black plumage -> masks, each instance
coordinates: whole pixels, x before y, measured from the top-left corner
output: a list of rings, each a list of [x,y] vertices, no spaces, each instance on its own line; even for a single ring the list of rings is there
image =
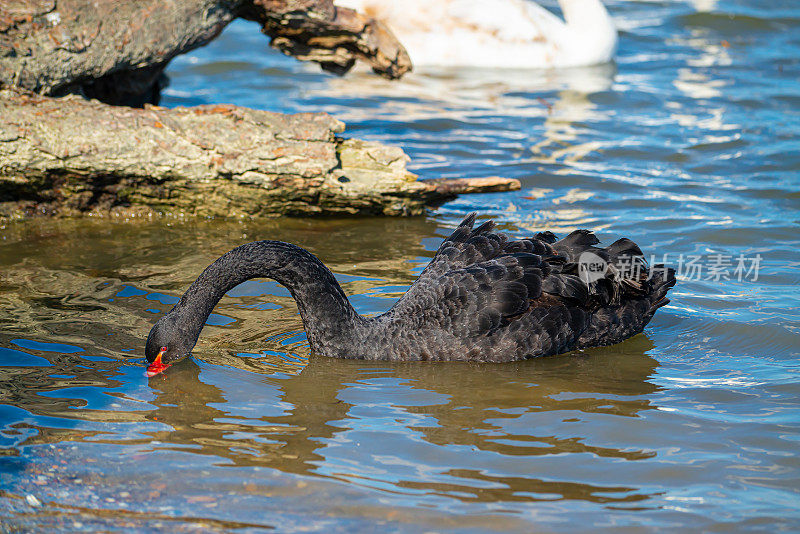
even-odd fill
[[[313,352],[330,357],[393,360],[458,360],[503,362],[616,343],[642,331],[657,309],[667,303],[666,294],[675,282],[674,271],[660,265],[648,266],[639,248],[629,239],[621,239],[606,248],[599,248],[597,238],[588,230],[577,230],[559,241],[550,231],[526,239],[514,239],[495,230],[492,220],[474,228],[475,214],[469,215],[441,245],[436,254],[404,296],[388,312],[373,318],[362,317],[354,310],[331,272],[314,255],[295,245],[274,241],[252,242],[233,249],[211,264],[195,281],[171,311],[158,320],[147,338],[146,355],[151,363],[164,346],[163,362],[173,362],[189,355],[211,311],[226,292],[247,279],[269,277],[286,286],[296,300]],[[581,255],[589,251],[610,265],[598,279],[580,276]],[[624,261],[637,268],[627,275],[618,266]]]

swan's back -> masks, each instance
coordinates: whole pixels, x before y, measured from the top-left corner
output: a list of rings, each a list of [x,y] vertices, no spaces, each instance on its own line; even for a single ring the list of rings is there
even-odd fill
[[[616,45],[616,30],[600,0],[561,0],[567,22],[530,0],[409,0],[402,2],[391,0],[337,0],[337,5],[354,8],[387,23],[407,49],[415,66],[468,66],[488,68],[539,68],[580,66],[606,62],[612,58]]]
[[[559,353],[579,348],[616,343],[642,331],[657,309],[667,303],[666,292],[675,284],[674,271],[659,265],[648,267],[639,248],[631,240],[621,239],[606,248],[597,247],[598,239],[590,231],[578,230],[559,241],[549,231],[526,239],[515,239],[494,230],[494,223],[490,221],[474,228],[474,214],[463,221],[451,236],[442,243],[435,256],[408,291],[390,311],[370,322],[361,341],[367,358],[491,361],[508,361]],[[606,272],[594,277],[580,276],[579,269],[586,252],[610,265]],[[621,272],[617,266],[627,263],[631,265],[630,273]]]

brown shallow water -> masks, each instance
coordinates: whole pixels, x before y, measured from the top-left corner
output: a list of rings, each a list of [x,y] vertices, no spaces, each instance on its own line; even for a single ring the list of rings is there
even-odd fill
[[[293,303],[283,288],[270,281],[249,281],[230,293],[209,322],[193,357],[150,380],[143,376],[142,342],[154,320],[213,258],[238,243],[267,237],[300,243],[327,261],[362,314],[382,312],[413,278],[445,230],[431,219],[400,220],[159,221],[132,224],[95,221],[37,222],[7,225],[0,250],[2,322],[3,456],[0,460],[6,526],[78,529],[229,529],[330,530],[372,529],[380,522],[400,530],[482,530],[578,529],[587,524],[614,530],[617,522],[655,527],[675,524],[724,525],[792,524],[796,463],[794,380],[785,374],[773,383],[749,379],[730,356],[714,373],[702,372],[704,354],[718,344],[687,331],[685,316],[667,307],[646,333],[614,347],[506,365],[357,362],[310,356]],[[773,512],[749,518],[747,510],[727,508],[731,499]],[[33,495],[43,506],[29,506]]]
[[[6,449],[4,476],[12,476],[47,503],[56,525],[87,524],[107,518],[155,527],[189,503],[197,519],[221,527],[262,525],[282,526],[308,518],[318,526],[328,517],[357,523],[379,519],[435,528],[460,524],[458,518],[416,512],[450,499],[454,511],[477,504],[482,511],[469,521],[476,527],[524,525],[513,516],[498,524],[492,513],[502,503],[570,500],[631,505],[648,499],[648,490],[620,481],[588,483],[571,460],[543,469],[536,460],[569,453],[616,461],[646,460],[656,453],[632,447],[583,443],[577,436],[559,436],[551,425],[579,426],[591,415],[636,419],[641,412],[655,409],[647,397],[659,388],[646,380],[659,364],[645,354],[653,345],[645,335],[621,347],[508,365],[398,364],[345,361],[309,356],[295,308],[279,285],[262,281],[243,284],[218,309],[217,323],[236,317],[229,325],[207,327],[192,360],[181,362],[163,376],[144,378],[141,358],[128,359],[132,347],[139,347],[163,301],[189,284],[200,269],[234,243],[267,236],[301,243],[327,260],[363,312],[378,312],[390,305],[390,296],[412,281],[411,268],[430,253],[419,242],[419,235],[436,235],[436,226],[424,220],[279,221],[263,223],[183,222],[132,225],[68,221],[55,230],[48,224],[11,225],[4,250],[27,259],[5,271],[3,287],[7,312],[0,346],[12,347],[3,354],[19,366],[4,367],[3,399],[34,418],[7,426],[4,436],[38,452],[34,457],[18,456],[19,448]],[[255,510],[248,521],[212,520],[217,509],[265,507],[278,514],[268,522]],[[546,475],[551,470],[574,475],[559,482]],[[61,341],[56,344],[25,342],[20,336]],[[387,494],[376,502],[368,495],[376,490]],[[523,418],[539,419],[534,431]],[[5,494],[11,506],[21,495]]]
[[[792,3],[706,2],[606,2],[622,28],[617,65],[558,73],[422,73],[395,85],[361,73],[340,80],[268,51],[256,27],[235,23],[214,44],[174,62],[164,105],[231,102],[279,111],[329,111],[347,120],[350,135],[402,144],[423,177],[506,175],[522,181],[520,192],[461,197],[423,218],[242,221],[28,221],[0,226],[0,530],[133,531],[517,531],[796,531],[800,526],[800,255],[800,155],[796,144],[800,125],[800,10]],[[149,380],[144,376],[143,343],[149,328],[211,260],[239,243],[265,238],[298,242],[329,264],[361,313],[374,314],[390,308],[459,219],[473,209],[516,234],[590,227],[607,243],[626,235],[680,271],[678,284],[645,333],[612,347],[512,364],[366,363],[309,356],[300,320],[287,291],[269,280],[250,281],[230,292],[211,317],[192,358]],[[734,272],[740,255],[748,265],[760,256],[760,268],[740,278]],[[711,270],[718,255],[730,263],[721,277]],[[703,272],[686,269],[695,256]]]

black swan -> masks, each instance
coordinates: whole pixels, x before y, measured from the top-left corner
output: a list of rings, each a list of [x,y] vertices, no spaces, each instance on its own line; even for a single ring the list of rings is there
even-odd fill
[[[296,301],[313,353],[332,357],[380,360],[447,360],[499,362],[556,354],[576,349],[616,343],[642,331],[658,308],[670,302],[665,295],[675,283],[674,270],[658,265],[648,266],[638,245],[624,238],[603,249],[595,246],[599,241],[589,230],[576,230],[560,241],[550,232],[540,233],[531,238],[515,239],[493,230],[492,220],[474,228],[474,212],[445,240],[417,280],[387,313],[369,318],[358,315],[328,268],[318,258],[298,246],[278,241],[254,241],[231,250],[207,267],[172,309],[154,324],[146,343],[149,377],[189,355],[213,308],[228,290],[251,278],[270,277],[287,287]],[[589,276],[581,270],[586,256],[599,260],[604,269]],[[637,269],[620,268],[626,262]]]

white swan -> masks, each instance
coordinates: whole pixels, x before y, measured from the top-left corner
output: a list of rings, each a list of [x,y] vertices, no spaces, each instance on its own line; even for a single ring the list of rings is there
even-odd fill
[[[600,0],[558,0],[566,20],[562,20],[546,9],[528,0],[336,0],[336,5],[352,8],[386,23],[406,48],[415,67],[424,66],[469,66],[487,68],[534,68],[575,67],[603,63],[611,60],[616,49],[617,31],[610,16]]]

